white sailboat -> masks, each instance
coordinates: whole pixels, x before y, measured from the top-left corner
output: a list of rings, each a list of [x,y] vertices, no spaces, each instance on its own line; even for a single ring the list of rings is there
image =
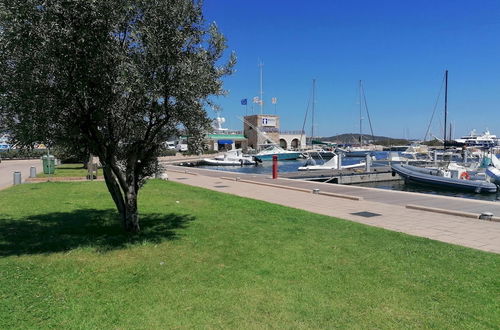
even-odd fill
[[[364,157],[367,155],[371,155],[373,151],[369,149],[363,147],[363,136],[362,129],[363,113],[363,109],[366,111],[369,122],[372,137],[374,136],[372,127],[371,120],[367,105],[366,97],[364,92],[363,83],[361,79],[359,82],[359,102],[360,106],[359,113],[359,127],[360,131],[359,136],[359,147],[349,147],[345,149],[341,150],[345,155],[347,157]]]
[[[362,167],[365,166],[365,162],[361,162],[357,164],[341,166],[341,158],[337,154],[333,154],[335,155],[329,160],[323,164],[319,165],[314,164],[316,163],[308,164],[307,164],[298,168],[299,171],[330,170],[346,169]]]

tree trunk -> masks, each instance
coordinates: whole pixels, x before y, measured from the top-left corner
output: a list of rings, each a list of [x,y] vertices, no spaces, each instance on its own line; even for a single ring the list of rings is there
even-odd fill
[[[128,189],[126,196],[125,210],[125,214],[123,218],[123,224],[125,231],[135,233],[140,231],[139,222],[139,218],[137,206],[137,192],[132,184]]]
[[[119,213],[122,221],[122,225],[125,231],[133,233],[139,232],[140,228],[139,223],[139,219],[137,205],[137,191],[134,184],[128,184],[126,188],[126,194],[124,194],[116,176],[108,165],[103,166],[103,171],[106,184]]]

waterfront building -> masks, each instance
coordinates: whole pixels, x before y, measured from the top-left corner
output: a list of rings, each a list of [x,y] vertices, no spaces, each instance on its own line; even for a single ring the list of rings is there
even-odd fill
[[[280,146],[285,149],[292,149],[297,150],[305,147],[306,141],[306,137],[304,131],[280,131],[280,117],[277,115],[269,115],[260,114],[256,115],[244,116],[244,127],[243,134],[248,140],[248,147],[258,150],[264,145],[269,144],[275,144]]]

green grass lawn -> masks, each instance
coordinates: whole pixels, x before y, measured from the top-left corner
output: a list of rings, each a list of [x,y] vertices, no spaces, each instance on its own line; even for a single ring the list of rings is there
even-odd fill
[[[83,168],[83,164],[63,164],[56,166],[55,173],[50,175],[49,174],[45,174],[42,172],[37,174],[37,177],[43,177],[43,178],[51,176],[52,177],[86,177],[88,173],[87,169]],[[102,175],[102,172],[99,168],[98,173],[98,175]]]
[[[137,236],[124,235],[117,223],[117,214],[103,182],[24,184],[0,191],[0,328],[7,328],[206,328],[392,328],[497,328],[500,323],[500,256],[380,229],[294,209],[169,182],[151,180],[139,194],[143,232]]]

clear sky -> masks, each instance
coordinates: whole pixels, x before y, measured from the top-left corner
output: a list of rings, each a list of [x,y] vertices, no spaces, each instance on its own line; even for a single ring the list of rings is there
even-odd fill
[[[243,124],[236,118],[245,114],[245,107],[240,105],[240,99],[247,98],[250,113],[253,97],[259,95],[259,58],[263,63],[265,113],[274,113],[271,97],[278,97],[277,114],[281,116],[281,130],[301,129],[311,91],[312,79],[316,79],[315,135],[326,136],[350,132],[359,132],[358,81],[362,79],[375,135],[398,137],[423,138],[441,86],[445,69],[449,69],[449,116],[454,126],[455,138],[474,128],[481,132],[487,128],[500,136],[500,0],[465,1],[461,0],[416,0],[412,1],[394,0],[310,0],[306,1],[290,0],[205,0],[204,7],[205,17],[208,22],[215,21],[228,40],[228,49],[236,52],[238,59],[235,75],[225,79],[225,88],[229,90],[229,95],[218,99],[229,128],[241,129]],[[431,133],[442,137],[444,101],[439,103]],[[363,120],[363,132],[369,132],[368,121]],[[308,134],[311,129],[310,117],[305,127]]]

